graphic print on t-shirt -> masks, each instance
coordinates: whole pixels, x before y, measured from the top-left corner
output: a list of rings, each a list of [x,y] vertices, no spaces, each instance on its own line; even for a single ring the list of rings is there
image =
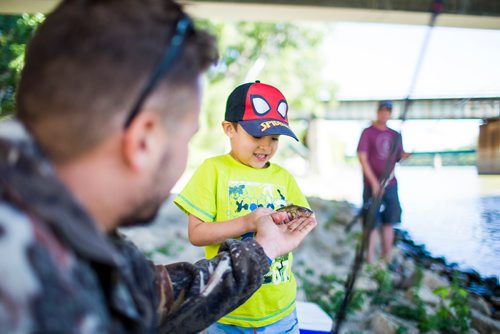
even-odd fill
[[[379,159],[387,159],[390,153],[391,149],[392,141],[392,137],[390,133],[384,134],[386,133],[383,133],[376,137],[376,140],[375,145],[377,154]]]
[[[256,182],[236,181],[229,181],[229,194],[228,198],[229,218],[231,219],[236,218],[249,213],[260,207],[269,208],[275,210],[286,205],[286,195],[283,191],[284,187],[281,187],[274,184]]]
[[[286,205],[286,193],[284,193],[285,187],[281,187],[274,184],[256,182],[236,181],[229,181],[228,212],[229,219],[240,217],[249,213],[260,207],[269,208],[275,210]],[[274,260],[270,268],[270,271],[265,275],[263,284],[278,284],[290,281],[289,270],[289,260],[288,255],[278,257]],[[254,233],[250,232],[241,236],[243,239],[253,237]]]

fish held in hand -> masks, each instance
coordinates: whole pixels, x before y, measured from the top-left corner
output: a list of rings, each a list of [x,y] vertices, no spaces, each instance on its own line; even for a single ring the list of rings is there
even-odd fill
[[[285,206],[280,208],[275,211],[280,212],[285,212],[289,215],[289,219],[286,223],[297,218],[306,218],[310,217],[313,213],[313,211],[308,208],[297,205],[290,204],[290,205]]]

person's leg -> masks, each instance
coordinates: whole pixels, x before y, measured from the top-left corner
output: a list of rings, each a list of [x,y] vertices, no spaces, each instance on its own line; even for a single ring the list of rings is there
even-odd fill
[[[393,184],[395,185],[388,186],[385,191],[383,196],[384,210],[382,214],[382,221],[383,223],[381,228],[382,232],[382,257],[387,264],[391,264],[391,256],[394,243],[394,225],[401,222],[401,212],[402,212],[398,196],[397,184]]]
[[[375,222],[370,222],[375,225],[372,226],[368,236],[366,254],[366,259],[367,263],[373,263],[375,260],[375,253],[377,242],[378,227],[380,223],[381,216],[378,208],[375,218]],[[370,228],[367,224],[367,219],[372,218],[368,216],[371,211],[371,206],[373,202],[371,188],[366,185],[365,184],[363,192],[363,206],[364,210],[363,219],[363,225],[364,229]]]
[[[382,244],[382,257],[384,261],[388,264],[391,262],[391,256],[394,240],[394,229],[392,225],[393,224],[382,224],[381,230]]]

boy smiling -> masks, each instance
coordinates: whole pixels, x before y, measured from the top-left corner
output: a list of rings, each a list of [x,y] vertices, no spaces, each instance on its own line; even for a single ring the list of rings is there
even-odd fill
[[[189,217],[189,238],[192,244],[205,247],[206,257],[211,258],[217,253],[220,243],[227,239],[253,237],[256,219],[290,203],[302,206],[309,207],[308,203],[291,174],[281,167],[270,162],[277,150],[280,135],[286,135],[298,140],[288,125],[288,104],[282,93],[275,87],[257,81],[238,86],[228,97],[225,116],[222,127],[230,141],[231,153],[208,159],[199,167],[183,190],[174,201]],[[270,271],[265,275],[263,286],[241,306],[221,319],[209,328],[209,333],[252,333],[256,331],[270,333],[299,333],[295,307],[296,283],[291,270],[294,255],[290,254],[270,260]],[[301,229],[316,218],[312,216],[295,219],[283,228]]]

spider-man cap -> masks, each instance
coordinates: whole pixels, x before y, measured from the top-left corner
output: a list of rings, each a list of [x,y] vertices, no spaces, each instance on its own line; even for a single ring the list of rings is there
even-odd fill
[[[231,122],[238,122],[251,136],[258,137],[273,135],[286,135],[292,137],[298,141],[297,137],[292,131],[289,126],[287,115],[288,109],[288,105],[286,100],[282,93],[275,87],[255,81],[257,82],[245,83],[235,88],[228,98],[226,106],[225,120]]]

